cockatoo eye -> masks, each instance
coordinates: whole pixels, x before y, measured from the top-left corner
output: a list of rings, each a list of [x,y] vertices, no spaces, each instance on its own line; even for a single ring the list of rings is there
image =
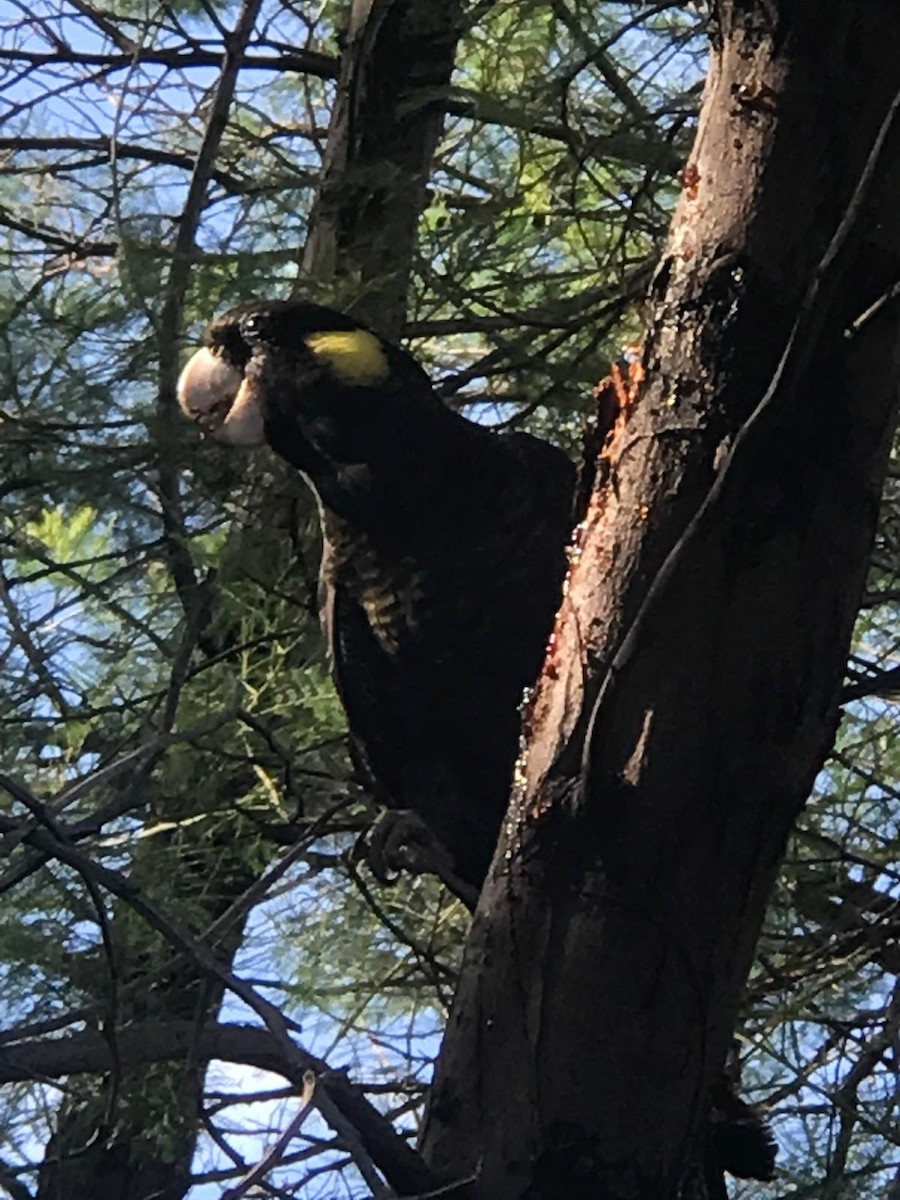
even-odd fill
[[[260,313],[250,313],[241,319],[239,323],[240,330],[242,335],[249,340],[259,337],[265,331],[266,321],[265,315]]]

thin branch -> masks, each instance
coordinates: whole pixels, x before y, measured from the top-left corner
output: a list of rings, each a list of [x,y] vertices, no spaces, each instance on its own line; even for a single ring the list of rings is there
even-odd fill
[[[79,241],[51,227],[30,224],[15,217],[7,208],[0,206],[0,225],[10,229],[56,250],[68,253],[77,261],[90,257],[114,257],[118,251],[118,242],[99,242]]]
[[[66,720],[69,715],[69,707],[61,690],[47,665],[47,656],[41,647],[35,644],[10,593],[5,573],[0,567],[0,604],[5,611],[15,643],[19,646],[38,680],[45,695],[54,705],[60,718]]]
[[[895,666],[862,678],[845,686],[841,694],[841,704],[869,696],[884,696],[896,692],[900,685],[900,666]]]
[[[571,146],[574,133],[562,125],[517,107],[497,97],[463,88],[454,88],[444,101],[444,110],[448,116],[470,119],[483,124],[518,130]],[[673,175],[683,166],[684,156],[672,147],[661,148],[651,137],[624,130],[585,138],[584,151],[594,157],[605,157],[639,165],[658,162],[660,153],[664,154],[664,168]],[[338,58],[309,51],[292,49],[283,53],[246,55],[241,62],[242,69],[300,74],[332,81],[338,78]],[[134,68],[135,55],[68,52],[38,52],[16,49],[0,50],[0,62],[21,62],[33,67],[69,65],[101,67],[104,73]],[[214,52],[197,49],[188,50],[142,49],[137,62],[142,65],[156,65],[182,70],[220,66],[222,57]]]
[[[280,1164],[285,1151],[315,1106],[314,1097],[316,1090],[316,1077],[312,1071],[305,1071],[303,1078],[303,1089],[301,1093],[299,1110],[268,1152],[243,1178],[234,1188],[227,1189],[222,1195],[221,1200],[237,1200],[246,1195],[257,1183],[261,1183],[269,1172]]]
[[[207,190],[225,130],[243,57],[261,5],[261,0],[245,0],[233,32],[226,40],[226,52],[212,101],[209,118],[189,187],[176,238],[157,331],[159,346],[159,381],[157,412],[160,440],[158,467],[158,490],[170,567],[174,583],[190,623],[199,601],[193,560],[185,542],[178,473],[171,465],[169,450],[175,439],[176,403],[176,384],[179,362],[178,335],[181,327],[184,299],[189,280],[196,238]]]
[[[9,1196],[10,1200],[35,1200],[31,1192],[15,1175],[11,1167],[6,1162],[0,1162],[0,1188],[5,1189]]]
[[[70,785],[43,807],[43,812],[54,819],[67,808],[101,786],[105,786],[124,773],[133,771],[138,764],[175,744],[194,741],[201,736],[208,735],[234,719],[236,709],[212,718],[208,718],[181,732],[161,734],[134,750]],[[6,835],[2,840],[3,853],[8,856],[41,822],[33,816],[19,824],[15,832]],[[18,799],[25,795],[31,796],[23,785],[4,774],[0,774],[0,787]],[[69,828],[60,831],[68,838],[82,830]],[[0,893],[10,885],[8,880],[0,877]],[[29,800],[22,800],[28,808]],[[17,874],[16,883],[23,876]],[[32,869],[40,865],[39,861]]]
[[[273,1039],[286,1068],[290,1067],[296,1076],[309,1069],[315,1072],[323,1089],[317,1103],[323,1117],[351,1148],[356,1137],[360,1150],[353,1150],[356,1164],[372,1189],[383,1188],[368,1158],[403,1192],[423,1191],[436,1185],[430,1169],[343,1074],[330,1072],[325,1063],[298,1047],[291,1034],[296,1027],[279,1009],[221,963],[209,946],[172,920],[167,913],[121,872],[101,865],[80,850],[61,841],[44,827],[32,831],[26,839],[29,845],[71,867],[80,874],[88,873],[94,881],[124,902],[177,950],[188,955],[207,973],[244,1002],[260,1018]],[[17,829],[15,820],[0,814],[0,834]]]

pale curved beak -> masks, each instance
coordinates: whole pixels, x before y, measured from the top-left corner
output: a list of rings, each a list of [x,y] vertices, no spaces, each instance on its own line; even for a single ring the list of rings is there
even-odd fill
[[[258,446],[265,442],[264,422],[261,407],[252,387],[244,378],[241,371],[208,349],[204,348],[193,355],[181,372],[177,387],[178,402],[185,414],[200,427],[203,432],[218,441],[238,446]]]

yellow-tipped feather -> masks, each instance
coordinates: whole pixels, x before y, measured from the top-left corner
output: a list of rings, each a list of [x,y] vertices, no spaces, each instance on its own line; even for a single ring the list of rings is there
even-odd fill
[[[382,382],[388,375],[390,370],[387,358],[381,343],[375,335],[365,330],[349,331],[329,331],[308,335],[304,341],[316,357],[325,361],[339,382],[354,386],[373,386]]]

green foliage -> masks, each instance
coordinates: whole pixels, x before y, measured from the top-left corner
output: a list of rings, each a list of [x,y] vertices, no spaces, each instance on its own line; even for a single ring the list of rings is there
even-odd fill
[[[68,515],[59,509],[46,510],[35,520],[28,522],[24,528],[25,538],[33,538],[41,544],[46,554],[51,556],[59,563],[70,563],[77,559],[93,560],[99,566],[98,561],[110,545],[110,528],[98,528],[98,514],[93,507],[84,505]],[[33,566],[26,561],[21,564],[26,567]]]

